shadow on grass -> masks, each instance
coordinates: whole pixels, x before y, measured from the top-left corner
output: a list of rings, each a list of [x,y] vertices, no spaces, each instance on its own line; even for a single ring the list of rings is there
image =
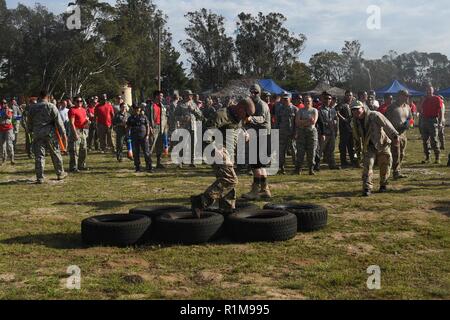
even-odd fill
[[[93,201],[79,202],[81,201],[73,202],[58,202],[54,205],[65,206],[86,206],[95,207],[94,211],[100,211],[105,210],[112,209],[128,205],[141,205],[146,204],[150,205],[157,204],[161,204],[161,205],[169,203],[174,204],[178,204],[183,203],[188,201],[188,198],[159,198],[155,199],[148,200],[126,201],[115,200],[97,201]]]
[[[81,239],[81,235],[78,233],[70,233],[66,234],[62,233],[55,233],[51,234],[41,234],[22,236],[12,238],[3,240],[0,243],[9,245],[13,244],[36,245],[44,245],[45,247],[57,249],[78,249],[87,248],[82,243]]]
[[[441,202],[437,202],[438,206],[438,207],[433,208],[432,210],[437,211],[448,217],[450,217],[450,201],[439,201]]]
[[[3,185],[22,185],[35,184],[35,181],[30,179],[18,179],[16,180],[2,181],[0,182],[0,186]]]

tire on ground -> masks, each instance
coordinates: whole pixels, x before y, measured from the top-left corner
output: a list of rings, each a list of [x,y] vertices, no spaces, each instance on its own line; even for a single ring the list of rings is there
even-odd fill
[[[87,245],[126,246],[133,245],[139,242],[145,235],[151,224],[151,218],[142,215],[132,214],[110,214],[108,215],[95,216],[82,220],[81,227],[82,241]]]
[[[154,238],[156,241],[165,243],[198,244],[205,243],[215,239],[220,234],[224,219],[222,215],[216,213],[204,211],[202,214],[200,219],[193,217],[191,211],[187,212],[176,212],[163,214],[155,219],[154,230]]]
[[[294,237],[297,233],[297,219],[295,215],[285,211],[271,210],[259,210],[255,211],[247,211],[230,215],[227,219],[227,232],[230,237],[235,240],[244,242],[263,241],[273,242],[276,241],[285,241]]]
[[[264,210],[282,210],[293,213],[297,216],[298,226],[298,232],[309,232],[318,230],[324,228],[327,224],[327,218],[328,216],[326,208],[322,206],[311,204],[287,203],[282,204],[268,204],[264,206]]]

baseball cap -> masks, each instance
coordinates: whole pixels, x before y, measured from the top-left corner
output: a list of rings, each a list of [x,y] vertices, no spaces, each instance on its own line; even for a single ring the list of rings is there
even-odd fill
[[[353,102],[350,108],[351,108],[351,110],[355,109],[359,109],[365,106],[363,104],[361,101],[357,100]]]
[[[284,93],[283,91],[282,98],[284,99],[291,98],[292,97],[291,93],[285,91]]]
[[[250,88],[250,92],[256,92],[261,93],[261,88],[259,84],[253,84]]]

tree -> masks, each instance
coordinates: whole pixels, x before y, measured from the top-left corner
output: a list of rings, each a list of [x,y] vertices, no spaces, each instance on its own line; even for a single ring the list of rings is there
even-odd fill
[[[325,51],[314,54],[309,61],[310,65],[311,71],[315,80],[319,82],[325,82],[333,86],[341,86],[346,80],[347,73],[347,69],[345,65],[344,57],[335,52]]]
[[[281,86],[286,89],[292,91],[296,90],[300,92],[304,92],[310,89],[314,86],[314,82],[312,78],[312,71],[306,64],[296,61],[287,67],[286,72],[286,78],[280,81]]]
[[[191,69],[193,74],[199,80],[201,88],[216,90],[223,86],[237,71],[234,59],[234,46],[233,39],[226,34],[225,29],[225,20],[223,16],[211,12],[203,8],[199,11],[189,12],[184,16],[188,19],[189,25],[185,28],[188,38],[184,41],[180,42],[183,47],[190,56]]]
[[[236,46],[240,68],[242,73],[249,76],[264,77],[273,77],[276,79],[284,79],[286,76],[286,67],[297,61],[306,40],[306,36],[302,34],[295,35],[288,30],[284,25],[287,19],[281,13],[271,13],[264,15],[260,12],[256,17],[242,12],[238,16],[236,35]]]

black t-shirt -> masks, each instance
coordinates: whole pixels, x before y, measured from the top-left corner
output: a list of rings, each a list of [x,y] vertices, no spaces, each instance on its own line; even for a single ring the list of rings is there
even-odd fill
[[[148,123],[149,123],[147,117],[144,115],[141,114],[137,115],[132,115],[128,118],[127,122],[127,126],[130,127],[131,135],[132,137],[143,138],[146,136]]]

